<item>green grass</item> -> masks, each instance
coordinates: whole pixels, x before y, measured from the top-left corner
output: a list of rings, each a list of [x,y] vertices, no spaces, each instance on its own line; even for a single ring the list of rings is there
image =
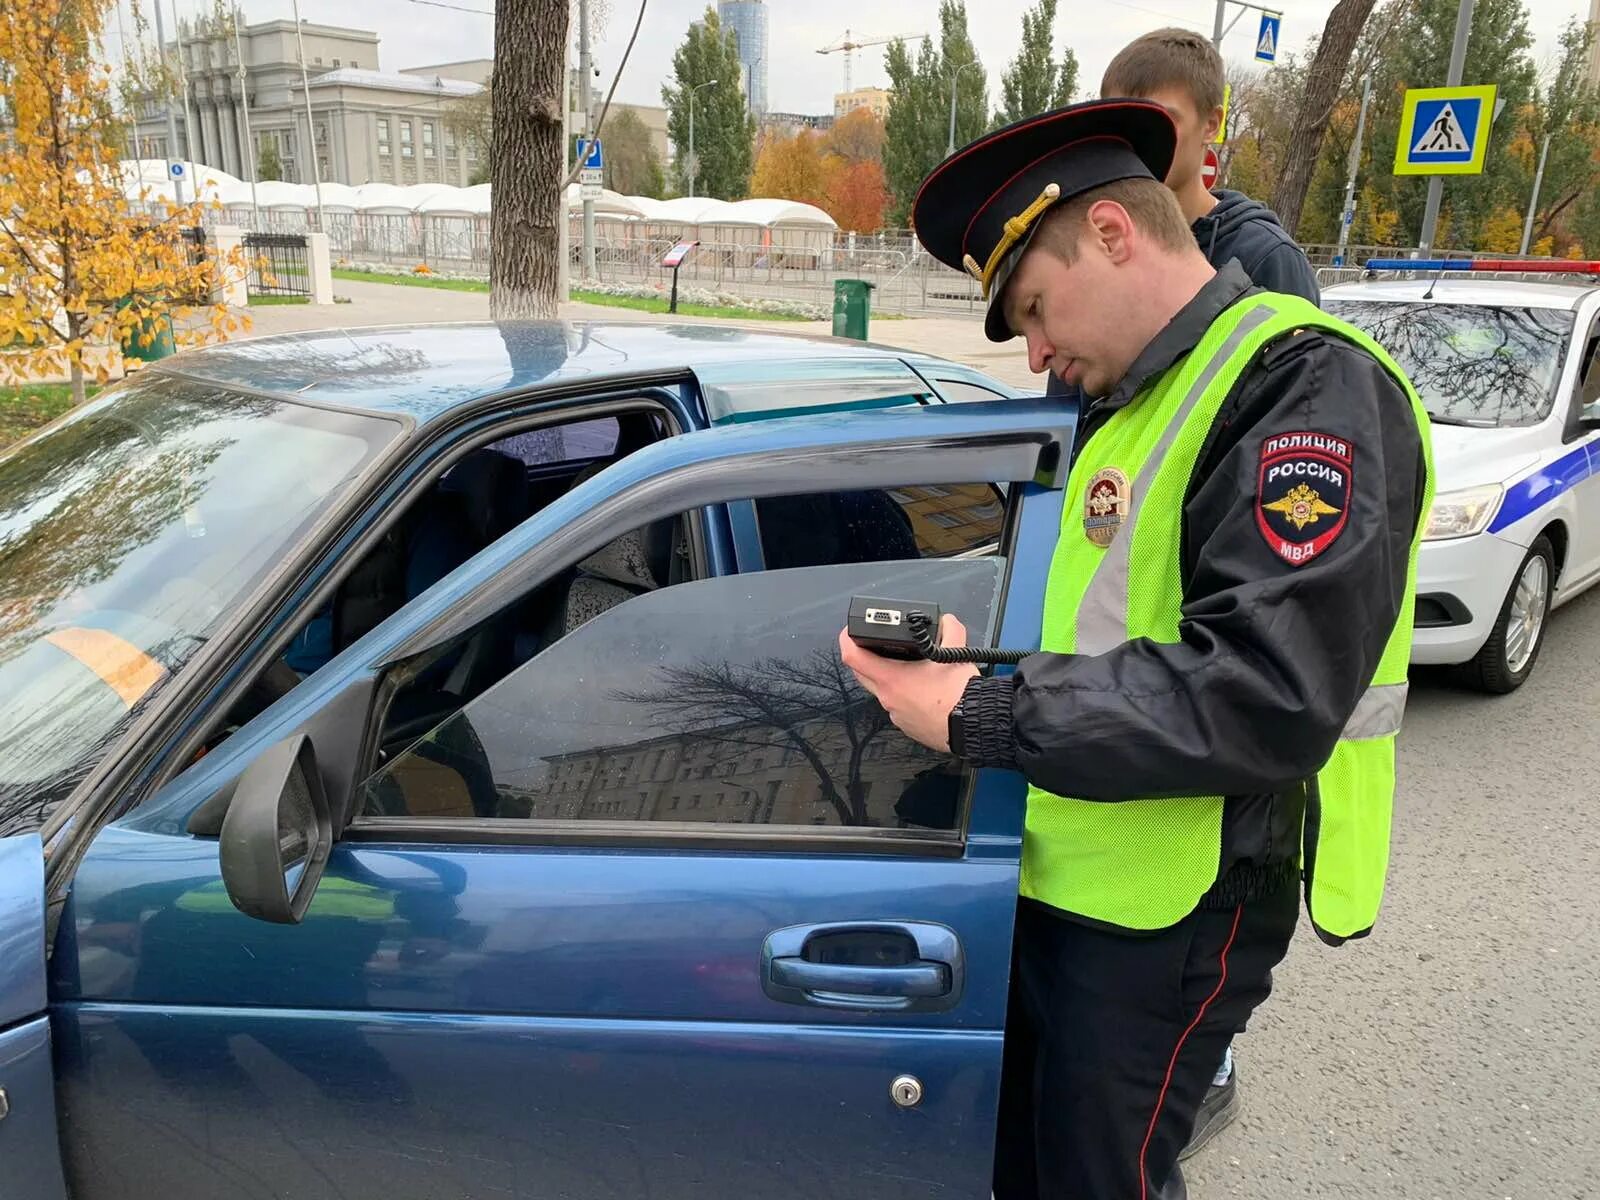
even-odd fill
[[[8,445],[63,413],[72,406],[71,387],[67,384],[31,384],[0,388],[0,446]],[[86,394],[91,396],[99,389],[93,385],[86,385]]]
[[[267,306],[302,305],[310,303],[310,297],[298,295],[261,294],[249,297],[248,303],[250,307]]]
[[[483,293],[489,292],[489,284],[485,281],[466,279],[453,279],[434,276],[392,275],[386,273],[334,268],[332,272],[333,278],[358,282],[380,283],[401,286]]]
[[[708,306],[679,302],[677,315],[685,316],[721,318],[741,320],[803,321],[809,318],[785,314],[768,313],[727,306]],[[670,303],[665,299],[619,296],[577,290],[572,290],[571,301],[667,315]]]
[[[489,292],[489,283],[479,280],[446,278],[434,276],[396,275],[336,267],[332,272],[334,279],[480,293]],[[707,306],[680,302],[677,315],[728,319],[786,322],[807,321],[807,317],[763,312],[730,306]],[[620,296],[577,290],[572,290],[571,301],[667,315],[670,303],[666,299]],[[902,315],[873,312],[872,320],[899,320]]]

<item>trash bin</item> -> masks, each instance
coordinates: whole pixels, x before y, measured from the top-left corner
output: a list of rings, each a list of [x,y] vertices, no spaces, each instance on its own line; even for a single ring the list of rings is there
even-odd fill
[[[121,349],[125,357],[151,362],[175,354],[175,344],[170,315],[157,318],[147,318],[134,326],[120,338]],[[117,304],[118,311],[127,307],[131,301],[124,299]]]
[[[853,279],[837,279],[835,283],[835,293],[833,313],[833,336],[867,340],[870,314],[870,291],[876,286],[868,281]]]

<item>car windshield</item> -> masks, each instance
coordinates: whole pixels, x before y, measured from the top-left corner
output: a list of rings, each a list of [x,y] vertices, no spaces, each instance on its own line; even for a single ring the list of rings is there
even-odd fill
[[[1425,302],[1379,302],[1340,300],[1328,295],[1324,309],[1368,333],[1393,356],[1418,391],[1431,417],[1442,423],[1513,427],[1536,423],[1549,413],[1574,321],[1573,313],[1567,310]]]
[[[0,836],[35,828],[108,749],[122,730],[257,585],[402,426],[392,420],[234,392],[151,373],[96,399],[54,427],[0,456],[0,731]]]

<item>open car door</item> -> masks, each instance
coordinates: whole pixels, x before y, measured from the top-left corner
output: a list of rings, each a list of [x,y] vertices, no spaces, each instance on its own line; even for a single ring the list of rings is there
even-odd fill
[[[0,1194],[33,1200],[66,1200],[57,1127],[49,1020],[46,1011],[44,864],[41,840],[35,833],[0,839]]]

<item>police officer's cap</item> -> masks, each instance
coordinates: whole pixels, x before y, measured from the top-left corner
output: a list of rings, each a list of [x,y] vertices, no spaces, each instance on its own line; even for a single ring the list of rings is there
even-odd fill
[[[1014,336],[1002,312],[1005,287],[1045,214],[1054,205],[1094,188],[1131,177],[1165,181],[1175,150],[1176,128],[1162,106],[1143,100],[1107,99],[1076,104],[1018,122],[978,139],[945,160],[924,181],[913,205],[912,220],[918,238],[937,259],[978,279],[987,303],[986,334],[999,343]]]

